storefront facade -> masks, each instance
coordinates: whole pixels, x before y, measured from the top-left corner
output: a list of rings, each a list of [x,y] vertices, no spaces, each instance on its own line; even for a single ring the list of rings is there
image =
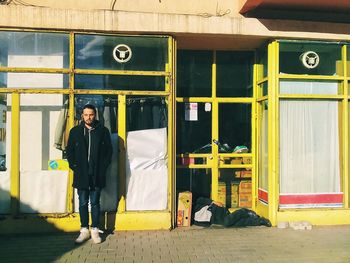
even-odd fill
[[[273,222],[307,220],[316,224],[347,224],[348,216],[348,148],[348,120],[347,69],[348,60],[346,43],[277,40],[268,44],[268,69],[264,71],[262,66],[258,75],[258,128],[259,145],[258,162],[258,206],[257,210],[269,217]],[[321,65],[322,61],[326,64]]]
[[[280,26],[271,26],[273,22],[241,17],[239,13],[243,4],[235,1],[224,1],[216,6],[215,14],[208,16],[212,6],[209,1],[197,8],[189,7],[168,13],[172,4],[158,3],[165,13],[142,13],[121,1],[120,10],[97,11],[91,2],[85,10],[36,7],[9,5],[0,6],[2,29],[0,33],[0,86],[2,110],[0,180],[0,228],[6,232],[63,230],[76,231],[80,228],[76,194],[71,185],[73,176],[65,160],[65,145],[70,128],[79,123],[82,106],[91,103],[97,105],[99,118],[111,132],[114,149],[113,160],[108,173],[107,186],[101,198],[105,228],[121,230],[171,229],[177,225],[177,200],[179,192],[191,191],[193,200],[197,197],[204,196],[223,203],[231,210],[246,207],[269,219],[276,226],[278,222],[307,220],[316,225],[335,224],[350,224],[349,193],[349,103],[348,86],[349,36],[345,33],[350,30],[347,24],[328,23],[325,31],[323,22],[301,22],[291,30],[286,30],[294,21],[283,21]],[[20,14],[25,14],[23,21],[10,19]],[[314,32],[307,32],[312,25]],[[52,19],[43,19],[51,14]]]

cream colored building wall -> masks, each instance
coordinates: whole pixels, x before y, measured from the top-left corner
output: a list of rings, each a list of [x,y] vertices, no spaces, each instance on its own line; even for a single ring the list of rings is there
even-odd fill
[[[82,31],[108,33],[148,34],[166,34],[174,36],[178,41],[178,48],[209,49],[225,49],[250,50],[258,47],[267,39],[281,38],[346,41],[350,41],[350,24],[327,23],[300,21],[276,20],[260,20],[252,18],[245,18],[238,13],[243,1],[232,1],[226,0],[218,1],[200,0],[190,1],[178,0],[174,1],[164,0],[138,0],[94,1],[90,0],[78,1],[65,1],[37,0],[29,1],[12,0],[10,5],[0,5],[0,28],[39,29],[49,30]],[[23,5],[24,2],[31,5]],[[50,7],[40,7],[45,5]]]
[[[61,1],[53,0],[13,0],[8,2],[11,5],[19,5],[23,4],[41,7],[48,7],[62,9],[94,10],[103,10],[137,12],[159,13],[178,14],[196,15],[205,16],[238,16],[238,9],[241,5],[240,0],[215,0],[217,1],[209,0],[98,0],[100,1],[92,0],[59,0]]]

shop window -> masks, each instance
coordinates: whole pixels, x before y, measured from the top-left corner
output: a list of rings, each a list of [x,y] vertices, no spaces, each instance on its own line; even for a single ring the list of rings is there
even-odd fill
[[[302,42],[283,42],[285,41],[279,43],[279,48],[280,52],[279,57],[279,70],[280,74],[326,75],[335,75],[343,71],[338,67],[342,67],[341,60],[341,50],[342,46],[338,44],[326,43]]]
[[[69,34],[47,33],[19,32],[0,32],[0,44],[1,48],[0,53],[0,65],[4,67],[14,67],[37,68],[69,68]]]
[[[227,149],[225,151],[224,147],[219,147],[219,152],[233,152],[236,147],[245,147],[247,151],[251,152],[251,140],[252,136],[251,131],[251,104],[222,103],[221,103],[219,106],[219,141],[221,145],[226,146]]]
[[[160,71],[165,71],[165,66],[168,62],[168,37],[160,37],[144,36],[140,37],[124,36],[112,36],[90,35],[85,35],[77,34],[75,37],[75,67],[81,69],[103,69],[126,70]]]
[[[341,106],[338,101],[320,100],[280,100],[280,149],[280,207],[337,207],[342,206],[342,195],[340,185],[340,130],[341,130],[339,109]]]
[[[177,55],[177,97],[212,97],[212,75],[213,51],[202,51],[182,50],[178,50]]]
[[[177,106],[177,141],[177,153],[207,153],[211,152],[211,137],[212,118],[211,103],[189,103],[178,103]]]
[[[252,78],[253,66],[254,54],[251,52],[239,52],[218,51],[216,54],[217,76],[217,97],[251,97],[253,93],[252,84]]]
[[[280,93],[283,94],[305,94],[336,95],[343,92],[340,83],[336,82],[337,81],[306,80],[301,81],[291,80],[281,80],[280,83]]]
[[[43,33],[21,32],[0,32],[0,44],[1,48],[0,53],[0,66],[7,67],[38,68],[44,69],[47,68],[52,68],[61,69],[69,67],[69,35],[65,34]],[[55,73],[14,73],[0,73],[0,86],[4,88],[56,88],[60,89],[68,87],[68,75]]]
[[[10,139],[11,115],[11,100],[8,100],[8,96],[5,94],[1,94],[0,97],[0,214],[6,214],[10,212],[10,204],[11,200],[10,195],[10,154],[11,148]]]
[[[65,127],[66,120],[62,115],[62,111],[65,111],[63,95],[49,94],[36,95],[32,94],[22,94],[20,98],[20,198],[20,212],[27,213],[62,213],[66,212],[66,201],[68,185],[68,163],[64,159],[62,143],[66,138],[63,133],[65,129],[61,129],[62,133],[58,133],[58,128]],[[7,133],[12,133],[10,128]],[[61,143],[61,148],[56,147]]]
[[[97,75],[75,74],[75,89],[98,89],[103,90],[107,89],[112,90],[127,90],[148,91],[165,91],[165,77],[159,76],[140,76],[132,75],[134,76],[111,75]]]

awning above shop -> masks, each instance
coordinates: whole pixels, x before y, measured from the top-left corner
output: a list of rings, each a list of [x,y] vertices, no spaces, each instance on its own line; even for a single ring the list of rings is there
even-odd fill
[[[269,19],[280,19],[299,20],[333,22],[350,22],[350,1],[346,0],[320,0],[316,1],[312,0],[246,0],[239,13],[247,17]]]

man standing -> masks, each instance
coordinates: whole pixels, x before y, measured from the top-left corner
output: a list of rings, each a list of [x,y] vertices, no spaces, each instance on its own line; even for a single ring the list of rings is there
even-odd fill
[[[106,185],[106,171],[111,161],[112,151],[112,147],[110,134],[107,128],[102,125],[96,118],[96,109],[92,104],[88,104],[83,107],[82,122],[77,126],[71,129],[69,136],[67,147],[67,157],[70,168],[74,171],[73,187],[77,189],[79,200],[79,210],[81,226],[80,234],[75,243],[82,243],[90,238],[89,223],[88,204],[90,198],[91,212],[91,237],[94,243],[101,243],[101,239],[99,235],[100,201],[100,197],[101,189]]]

